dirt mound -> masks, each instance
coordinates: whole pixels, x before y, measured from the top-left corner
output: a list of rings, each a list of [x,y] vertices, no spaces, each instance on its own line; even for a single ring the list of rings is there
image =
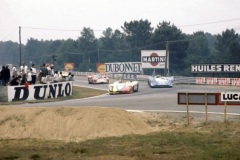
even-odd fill
[[[55,140],[78,141],[100,137],[116,136],[120,136],[130,134],[145,134],[154,131],[153,127],[151,127],[145,123],[142,119],[122,109],[111,108],[91,107],[39,107],[35,108],[25,107],[0,107],[0,138],[18,139],[27,138],[33,138],[49,140]]]

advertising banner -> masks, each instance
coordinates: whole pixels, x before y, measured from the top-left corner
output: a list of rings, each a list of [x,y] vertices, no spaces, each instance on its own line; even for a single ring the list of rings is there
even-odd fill
[[[74,63],[64,63],[64,70],[67,71],[73,71],[74,69]]]
[[[240,78],[224,78],[208,77],[196,77],[195,80],[196,84],[202,84],[217,85],[225,85],[240,86]]]
[[[142,68],[165,68],[166,58],[166,50],[142,50],[141,53],[141,58]]]
[[[240,64],[192,64],[191,67],[191,72],[194,73],[240,73]]]
[[[34,85],[30,85],[27,87],[23,85],[17,86],[7,86],[8,94],[8,100],[9,102],[13,101],[26,100],[35,100],[53,98],[63,97],[67,96],[72,95],[72,88],[73,82],[71,81],[67,81],[65,82],[55,83],[51,83]]]
[[[121,74],[126,73],[141,73],[141,62],[118,62],[116,63],[105,63],[105,69],[106,73],[117,73]]]
[[[105,64],[103,63],[97,63],[96,65],[96,69],[97,73],[99,73],[103,75],[107,74],[106,73],[106,71]]]
[[[221,92],[221,101],[224,101],[222,102],[227,101],[238,101],[239,103],[240,99],[240,92]]]

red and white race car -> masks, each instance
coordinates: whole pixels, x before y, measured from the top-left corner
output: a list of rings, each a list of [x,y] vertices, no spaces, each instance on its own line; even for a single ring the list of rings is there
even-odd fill
[[[114,82],[115,83],[109,85],[109,93],[110,95],[115,94],[127,94],[135,92],[138,92],[139,86],[139,85],[138,81],[130,81],[121,80]]]
[[[102,84],[100,83],[105,84],[103,83],[108,84],[109,84],[109,79],[106,75],[96,74],[94,75],[89,75],[87,76],[88,80],[88,83],[91,84]]]

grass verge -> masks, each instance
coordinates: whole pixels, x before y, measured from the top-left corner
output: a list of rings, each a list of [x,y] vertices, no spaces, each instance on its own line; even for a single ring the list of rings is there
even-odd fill
[[[201,124],[201,131],[197,128],[187,127],[173,131],[165,131],[153,133],[146,135],[131,135],[120,137],[99,138],[97,139],[80,142],[69,142],[69,143],[58,141],[45,141],[32,139],[12,140],[0,140],[0,159],[6,159],[11,160],[16,159],[20,160],[31,159],[47,159],[56,160],[60,159],[73,160],[77,159],[86,160],[108,160],[112,159],[125,160],[153,160],[189,159],[199,160],[206,159],[237,160],[240,156],[239,148],[240,146],[240,131],[235,129],[240,127],[239,123],[229,123],[225,124],[219,123],[210,123],[208,124]]]
[[[57,160],[61,159],[64,160],[110,160],[114,159],[121,160],[158,160],[189,159],[200,160],[204,159],[217,160],[219,159],[224,160],[238,160],[240,156],[239,147],[240,149],[240,125],[238,122],[218,123],[213,122],[211,123],[202,123],[198,126],[193,127],[189,126],[182,126],[181,128],[173,129],[170,131],[165,131],[157,132],[146,135],[130,135],[119,137],[98,138],[81,142],[45,141],[47,140],[27,139],[12,139],[8,140],[4,139],[0,139],[0,160],[42,160],[40,159]],[[104,91],[79,87],[73,87],[73,95],[71,96],[53,100],[63,100],[81,98],[100,95],[106,93],[106,91]],[[155,125],[164,127],[164,120],[163,118],[159,124],[152,124]],[[53,101],[50,98],[49,100],[37,101],[32,103]],[[15,104],[21,102],[13,102],[11,104]]]

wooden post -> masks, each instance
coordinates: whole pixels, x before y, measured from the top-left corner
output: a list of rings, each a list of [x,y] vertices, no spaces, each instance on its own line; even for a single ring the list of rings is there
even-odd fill
[[[99,48],[98,50],[98,63],[100,63],[100,59],[99,52]]]
[[[167,40],[166,45],[166,59],[165,63],[164,76],[168,76],[169,70],[169,43]]]
[[[208,121],[208,109],[207,104],[208,100],[207,93],[205,93],[205,111],[206,115],[205,113],[206,117],[206,124]]]
[[[225,124],[227,121],[227,110],[226,112],[227,108],[226,110],[227,106],[227,101],[225,101],[224,104],[224,120]]]
[[[22,58],[21,53],[22,55],[21,44],[21,26],[19,26],[19,47],[20,57],[20,61],[19,59],[20,63],[19,66],[23,65],[22,64]]]
[[[187,122],[189,126],[189,100],[188,93],[186,93],[186,100],[187,114]]]

